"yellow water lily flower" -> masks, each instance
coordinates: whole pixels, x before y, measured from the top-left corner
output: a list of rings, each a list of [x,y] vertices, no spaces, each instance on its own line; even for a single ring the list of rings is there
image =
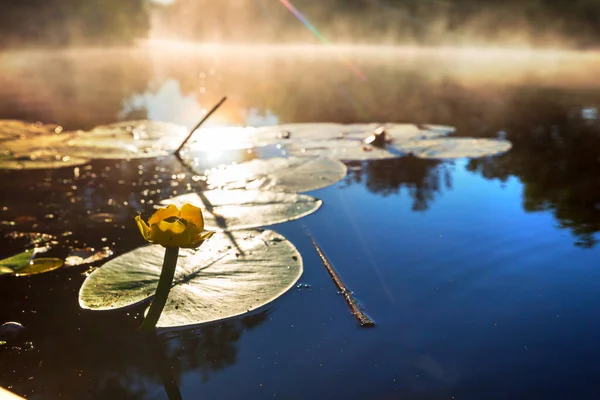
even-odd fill
[[[174,205],[169,205],[168,207],[157,210],[150,218],[147,224],[139,215],[135,218],[139,229],[144,239],[152,243],[160,244],[165,247],[195,248],[200,246],[204,241],[212,236],[215,233],[211,231],[204,231],[204,222],[201,209],[190,204],[185,204],[180,209]]]

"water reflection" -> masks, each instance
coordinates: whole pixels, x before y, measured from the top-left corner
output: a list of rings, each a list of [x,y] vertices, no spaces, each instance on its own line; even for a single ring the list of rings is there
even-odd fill
[[[407,156],[401,158],[386,160],[379,160],[362,163],[350,163],[348,170],[348,175],[344,180],[347,185],[354,183],[364,184],[369,191],[383,196],[399,195],[404,188],[413,201],[412,211],[426,211],[432,202],[446,190],[452,190],[451,164],[435,160],[422,159],[412,156]]]
[[[551,125],[538,125],[530,131],[516,131],[515,135],[518,139],[513,150],[501,156],[489,159],[471,160],[467,167],[471,171],[477,172],[488,179],[498,179],[505,181],[513,175],[523,183],[523,208],[528,212],[551,212],[558,222],[559,226],[570,231],[575,238],[575,245],[587,248],[597,245],[600,228],[600,186],[598,178],[600,174],[600,127],[571,121],[565,117],[562,122],[558,121]]]
[[[127,312],[116,312],[111,315],[85,314],[73,306],[78,303],[72,296],[80,282],[71,282],[64,291],[66,295],[52,295],[52,307],[60,310],[40,309],[38,296],[32,296],[23,302],[23,308],[34,307],[47,318],[54,317],[50,327],[40,326],[41,321],[32,315],[21,319],[27,327],[27,335],[19,342],[0,347],[0,375],[4,381],[10,382],[13,391],[30,396],[40,395],[46,398],[65,396],[69,398],[87,398],[91,392],[97,398],[135,399],[163,398],[165,393],[169,399],[177,399],[178,386],[184,375],[199,374],[206,383],[211,376],[236,363],[238,350],[236,344],[244,333],[257,327],[268,319],[268,310],[246,317],[228,320],[181,332],[165,334],[153,339],[139,337],[135,330],[144,307],[135,307]],[[23,291],[27,285],[12,284],[13,290]],[[74,274],[68,274],[75,281],[82,280]],[[38,295],[47,297],[50,293],[46,291]],[[69,385],[65,388],[64,379],[69,379]],[[52,335],[47,335],[48,328],[52,329]]]

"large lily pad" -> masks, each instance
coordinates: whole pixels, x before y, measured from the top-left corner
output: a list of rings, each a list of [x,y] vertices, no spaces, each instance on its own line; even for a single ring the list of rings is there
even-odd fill
[[[247,230],[234,232],[233,236],[244,253],[233,247],[229,236],[224,233],[216,234],[198,249],[181,249],[173,286],[157,327],[173,327],[194,325],[237,316],[256,309],[276,299],[292,287],[301,275],[303,269],[301,256],[292,244],[282,236],[272,231]],[[86,280],[79,291],[79,303],[82,308],[93,310],[110,310],[131,306],[147,299],[155,293],[160,273],[165,249],[156,244],[136,249],[111,260],[95,271]]]
[[[0,169],[48,169],[86,164],[91,159],[126,159],[152,157],[167,155],[179,146],[186,135],[186,127],[169,123],[141,120],[124,122],[97,127],[89,131],[62,132],[62,128],[52,125],[28,124],[17,121],[0,122],[0,141],[2,141],[3,152],[0,156]]]
[[[506,140],[488,139],[460,138],[442,138],[436,139],[417,141],[411,143],[407,143],[402,146],[403,151],[421,158],[447,159],[460,158],[474,158],[501,154],[511,149],[512,143]]]
[[[425,140],[443,137],[453,132],[452,128],[448,127],[429,125],[420,127],[413,124],[353,124],[349,125],[333,124],[305,124],[305,128],[295,133],[288,131],[290,139],[281,141],[283,153],[292,156],[321,156],[350,161],[359,160],[387,159],[405,155],[401,148],[403,144],[421,140]],[[377,129],[384,130],[386,141],[379,145],[367,140]]]
[[[189,193],[161,201],[163,205],[173,204],[180,207],[187,203],[200,207],[203,211],[206,229],[228,231],[232,230],[252,228],[280,223],[300,218],[315,212],[321,206],[322,201],[306,195],[291,193],[251,190],[211,190],[199,193]]]
[[[282,155],[311,156],[324,156],[344,160],[363,160],[389,158],[397,157],[398,153],[392,148],[380,148],[363,143],[363,139],[370,135],[377,128],[383,126],[389,139],[394,143],[401,143],[409,141],[442,137],[454,132],[454,128],[450,127],[435,125],[395,124],[346,124],[324,123],[300,123],[254,128],[219,128],[201,129],[195,134],[194,141],[190,146],[191,150],[208,151],[277,145],[281,148]]]
[[[27,276],[48,272],[59,268],[63,266],[63,260],[56,258],[34,258],[36,253],[41,252],[37,249],[32,249],[4,259],[0,261],[0,276],[4,275]]]
[[[60,133],[63,127],[53,124],[34,123],[16,120],[0,120],[0,141],[22,139],[38,135],[48,135],[54,133]]]
[[[77,157],[99,159],[125,159],[154,157],[166,155],[177,148],[186,136],[186,128],[175,124],[145,120],[122,122],[98,127],[86,132],[81,132],[76,136],[68,141],[68,154]]]
[[[34,150],[26,154],[14,154],[8,153],[0,154],[0,169],[12,169],[16,170],[31,169],[53,169],[66,167],[70,167],[87,164],[90,160],[81,158],[68,156],[53,150]]]
[[[278,157],[261,160],[257,159],[246,162],[216,168],[206,171],[207,182],[211,188],[242,189],[255,189],[275,191],[302,192],[322,188],[334,184],[343,178],[347,172],[346,165],[337,160],[323,157],[310,158],[304,157],[291,157],[287,158]]]

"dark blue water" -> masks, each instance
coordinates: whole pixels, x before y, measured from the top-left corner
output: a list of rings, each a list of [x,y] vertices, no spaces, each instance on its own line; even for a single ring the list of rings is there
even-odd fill
[[[16,320],[28,328],[19,344],[0,346],[0,385],[33,399],[167,399],[162,379],[173,380],[185,399],[265,399],[599,399],[600,317],[600,247],[600,121],[589,116],[600,103],[600,85],[588,74],[591,61],[581,62],[579,75],[572,58],[516,67],[496,76],[488,63],[467,74],[453,62],[423,71],[420,62],[386,57],[358,62],[372,80],[360,83],[334,57],[277,55],[242,66],[222,61],[215,69],[221,80],[200,78],[212,63],[153,63],[151,72],[135,73],[136,63],[116,56],[99,69],[56,54],[46,70],[68,65],[77,73],[49,83],[49,92],[73,91],[56,102],[31,100],[31,81],[22,77],[12,88],[19,96],[2,95],[0,116],[57,122],[73,128],[131,118],[121,111],[134,99],[204,81],[206,91],[172,94],[167,109],[138,99],[138,111],[151,118],[162,110],[162,120],[188,124],[197,109],[211,107],[203,92],[215,98],[227,93],[231,102],[214,124],[245,123],[248,109],[264,123],[322,121],[342,122],[401,121],[430,122],[457,126],[459,135],[493,137],[503,130],[515,147],[505,155],[479,160],[436,161],[407,158],[349,164],[349,175],[336,185],[309,193],[325,202],[322,208],[306,218],[270,227],[288,238],[302,254],[305,270],[299,282],[311,288],[296,288],[254,314],[160,337],[161,353],[134,333],[144,307],[116,313],[87,313],[78,309],[77,293],[86,269],[70,268],[27,278],[0,279],[0,322]],[[18,223],[0,226],[2,236],[14,231],[72,232],[71,240],[96,248],[108,245],[118,254],[143,244],[132,218],[145,207],[139,200],[158,202],[185,186],[186,177],[173,189],[170,176],[185,170],[172,158],[136,161],[95,161],[76,178],[71,168],[48,171],[0,171],[0,220]],[[361,328],[334,285],[306,234],[312,235],[376,324],[375,328]],[[110,89],[75,76],[119,76]],[[0,257],[16,253],[23,243],[5,238]],[[115,223],[100,223],[88,214],[111,213]],[[162,192],[145,196],[132,183]],[[193,112],[184,112],[172,104],[189,104]],[[9,56],[13,66],[24,56]],[[349,92],[354,102],[343,103]],[[99,95],[111,93],[106,103]],[[67,250],[55,249],[57,257]]]

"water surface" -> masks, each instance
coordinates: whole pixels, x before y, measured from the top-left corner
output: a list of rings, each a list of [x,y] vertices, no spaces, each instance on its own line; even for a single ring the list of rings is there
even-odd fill
[[[515,146],[505,155],[477,160],[422,160],[413,157],[349,164],[349,175],[336,185],[308,193],[325,201],[320,211],[306,218],[270,227],[291,240],[303,256],[306,271],[299,281],[311,287],[296,288],[255,314],[160,337],[164,353],[159,355],[133,332],[144,306],[109,314],[82,312],[76,298],[87,268],[64,268],[44,275],[0,280],[0,322],[16,320],[28,327],[21,343],[0,347],[0,384],[32,399],[167,399],[156,361],[172,375],[184,398],[385,399],[597,399],[600,395],[598,384],[600,277],[598,268],[600,219],[600,82],[595,76],[600,57],[594,53],[349,48],[333,53],[314,48],[259,47],[252,49],[183,46],[179,48],[39,51],[0,53],[0,117],[57,123],[68,129],[83,129],[120,120],[147,118],[193,126],[205,110],[226,94],[229,100],[209,121],[210,126],[263,125],[292,122],[407,122],[455,125],[458,136],[507,137]],[[94,161],[85,167],[38,171],[0,171],[0,233],[44,232],[61,238],[52,255],[65,257],[69,246],[109,247],[117,254],[143,245],[132,217],[171,195],[203,189],[174,158],[128,161]],[[309,231],[377,324],[372,330],[359,327],[312,248]],[[4,238],[0,256],[9,256],[23,249],[24,239]]]

